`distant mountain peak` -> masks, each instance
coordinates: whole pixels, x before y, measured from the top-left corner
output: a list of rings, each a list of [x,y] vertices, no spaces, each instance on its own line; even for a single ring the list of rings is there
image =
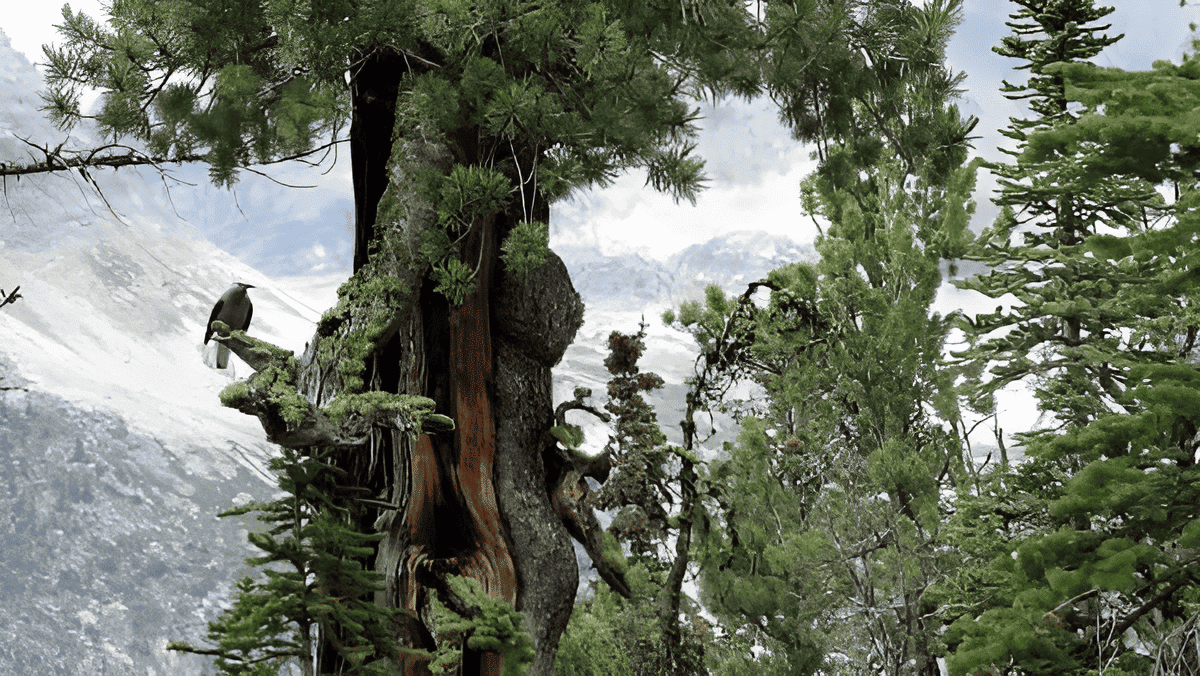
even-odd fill
[[[707,285],[716,284],[730,293],[739,291],[745,284],[763,277],[772,269],[799,261],[816,261],[817,255],[811,244],[797,242],[789,237],[760,230],[741,230],[722,234],[704,242],[692,245],[661,261],[636,253],[605,255],[595,248],[565,247],[555,249],[570,270],[575,287],[589,304],[629,307],[651,304],[672,304],[699,297]]]

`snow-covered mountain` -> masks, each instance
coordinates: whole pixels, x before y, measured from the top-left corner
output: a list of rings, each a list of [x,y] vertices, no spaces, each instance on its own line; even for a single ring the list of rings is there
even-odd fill
[[[571,272],[573,283],[590,307],[629,308],[651,305],[669,306],[702,297],[705,286],[716,284],[730,293],[736,293],[774,268],[798,261],[816,261],[818,256],[810,244],[800,244],[786,237],[756,230],[741,230],[721,235],[703,243],[689,246],[661,262],[636,253],[606,256],[593,249],[571,248],[556,249]]]
[[[6,489],[0,497],[0,612],[9,620],[0,632],[0,674],[61,673],[200,674],[210,661],[164,651],[167,640],[199,640],[244,568],[246,523],[215,519],[216,512],[251,499],[269,499],[276,489],[265,463],[274,451],[256,420],[220,406],[217,397],[230,375],[204,367],[200,356],[204,322],[215,299],[234,279],[254,284],[255,333],[294,350],[302,349],[321,310],[331,304],[338,279],[273,280],[212,245],[176,214],[156,175],[125,170],[93,172],[99,192],[75,172],[6,180],[0,206],[0,289],[20,288],[21,299],[0,309],[0,477]],[[31,155],[22,138],[45,142],[63,138],[37,111],[40,76],[0,33],[0,162],[26,162]],[[86,128],[74,133],[72,143],[95,143]]]
[[[217,395],[231,377],[201,363],[203,326],[213,302],[233,280],[253,284],[253,335],[299,352],[346,274],[311,277],[270,277],[214,245],[195,210],[228,211],[228,195],[180,186],[168,194],[157,173],[126,170],[91,172],[99,191],[74,172],[7,180],[0,204],[0,288],[20,287],[21,299],[0,309],[0,530],[0,614],[9,620],[0,631],[0,675],[120,673],[187,675],[211,670],[206,659],[164,651],[168,640],[198,641],[226,601],[250,550],[244,533],[256,523],[215,519],[216,512],[251,499],[268,499],[276,490],[265,463],[277,449],[267,442],[256,419],[219,406]],[[665,263],[637,256],[607,257],[586,249],[561,252],[589,306],[585,324],[554,376],[557,399],[569,399],[575,386],[591,387],[602,403],[607,375],[602,364],[610,331],[634,332],[644,315],[649,336],[643,366],[662,375],[668,384],[655,398],[663,423],[672,428],[682,414],[682,392],[694,358],[688,336],[662,326],[657,316],[712,281],[731,288],[804,251],[780,239],[748,232],[689,248]],[[62,140],[38,109],[41,76],[0,34],[0,163],[28,161],[30,147],[19,139]],[[251,206],[273,238],[280,236],[269,216],[292,207],[262,192]],[[606,429],[588,422],[590,448],[604,444]],[[85,128],[72,133],[72,142],[83,148],[99,140]],[[217,240],[246,248],[244,233],[233,239],[218,227]],[[298,270],[313,270],[308,254],[297,249]],[[736,250],[747,242],[763,246],[750,256]],[[284,263],[270,263],[274,271],[293,269]],[[239,376],[250,371],[234,357]]]

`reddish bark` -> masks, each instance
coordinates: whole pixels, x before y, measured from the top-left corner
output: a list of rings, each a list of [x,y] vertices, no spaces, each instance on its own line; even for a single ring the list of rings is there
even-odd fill
[[[496,427],[493,401],[494,379],[490,301],[493,261],[496,257],[494,224],[480,223],[464,245],[467,259],[476,257],[483,246],[475,289],[460,306],[449,308],[446,336],[431,336],[432,340],[445,340],[445,349],[436,351],[445,361],[446,380],[432,379],[427,394],[456,421],[453,435],[432,437],[424,434],[415,443],[411,460],[411,495],[404,517],[408,543],[399,590],[402,607],[419,613],[424,605],[423,591],[431,586],[440,586],[446,575],[462,575],[478,580],[487,594],[517,604],[516,573],[497,504],[492,472],[496,456]],[[464,653],[464,673],[500,676],[503,657],[497,655]],[[405,664],[403,673],[427,673],[424,664]]]
[[[466,508],[472,525],[478,532],[477,550],[467,555],[463,574],[479,580],[487,593],[516,604],[516,576],[500,521],[493,483],[493,469],[496,453],[495,421],[492,402],[494,367],[491,341],[490,296],[496,236],[492,224],[482,224],[477,228],[481,242],[464,248],[471,253],[477,246],[484,248],[477,273],[476,290],[460,306],[450,310],[449,360],[454,416],[456,422],[453,483]]]

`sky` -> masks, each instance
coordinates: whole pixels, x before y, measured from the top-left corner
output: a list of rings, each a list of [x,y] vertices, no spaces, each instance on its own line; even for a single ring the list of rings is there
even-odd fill
[[[816,237],[815,226],[799,213],[798,188],[801,179],[815,167],[809,149],[794,141],[778,122],[771,101],[735,100],[701,108],[705,117],[698,151],[707,161],[710,186],[694,205],[677,203],[645,186],[643,172],[627,173],[608,188],[586,191],[554,206],[552,213],[552,246],[597,246],[606,254],[637,253],[662,260],[677,251],[729,231],[755,229],[787,235],[802,243]],[[302,191],[281,187],[261,177],[245,176],[232,194],[206,184],[203,168],[183,168],[176,174],[196,187],[174,184],[170,196],[180,214],[218,245],[270,275],[320,274],[348,268],[352,246],[348,225],[352,206],[348,161],[344,156],[324,175],[302,166],[269,168],[267,172],[283,182],[318,186]],[[1021,103],[1007,100],[997,91],[1002,79],[1021,80],[1022,75],[1011,70],[1014,62],[990,51],[1008,31],[1003,22],[1016,5],[996,0],[966,0],[963,20],[948,49],[949,66],[967,74],[961,110],[982,120],[976,129],[976,154],[998,160],[997,145],[1009,142],[997,133],[1012,116],[1025,116]],[[1200,22],[1200,7],[1180,8],[1175,0],[1116,0],[1110,21],[1125,38],[1095,59],[1100,65],[1147,70],[1156,59],[1178,59],[1191,40],[1190,22]],[[42,60],[40,45],[58,40],[53,24],[62,21],[54,2],[13,2],[0,17],[0,26],[15,47],[35,63]],[[996,213],[987,200],[994,183],[986,173],[980,173],[975,229],[983,228]],[[70,7],[97,16],[103,13],[100,0],[75,0]]]

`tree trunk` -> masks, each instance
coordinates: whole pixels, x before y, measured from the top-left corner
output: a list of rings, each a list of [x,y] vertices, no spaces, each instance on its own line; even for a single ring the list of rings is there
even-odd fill
[[[404,61],[398,54],[382,51],[375,51],[365,58],[357,70],[351,74],[351,88],[352,111],[350,132],[351,162],[355,207],[355,243],[352,270],[357,271],[367,263],[369,242],[373,240],[378,203],[388,185],[387,164],[390,156],[395,123],[397,95],[400,81],[405,71]]]
[[[516,214],[500,213],[476,221],[461,248],[463,261],[478,268],[474,290],[457,308],[436,291],[418,252],[422,230],[436,226],[436,217],[412,179],[416,171],[432,169],[445,174],[462,150],[415,134],[396,141],[399,151],[393,160],[382,202],[370,203],[381,169],[377,153],[354,159],[356,211],[355,269],[359,278],[395,277],[403,290],[397,299],[363,299],[366,308],[351,313],[349,330],[368,326],[383,313],[388,328],[367,360],[363,379],[367,390],[428,396],[436,402],[436,411],[455,419],[455,431],[409,438],[399,433],[376,431],[367,447],[342,454],[337,462],[357,484],[398,509],[377,511],[359,525],[384,533],[373,562],[386,581],[375,603],[412,611],[416,617],[402,620],[397,639],[409,647],[435,649],[429,621],[429,589],[445,594],[447,575],[463,575],[479,580],[489,594],[514,603],[535,645],[535,660],[529,675],[552,673],[553,657],[572,608],[579,575],[569,535],[551,507],[549,491],[555,477],[548,477],[544,457],[554,458],[551,372],[582,323],[582,303],[561,260],[552,254],[546,264],[518,279],[499,269],[499,241],[517,221]],[[302,383],[305,394],[317,404],[328,402],[341,388],[336,368],[346,356],[321,344],[338,339],[316,336],[305,354]],[[361,124],[353,151],[392,146],[392,124]],[[465,652],[463,674],[500,674],[500,658]],[[367,62],[358,77],[384,79],[385,62]],[[428,674],[427,665],[414,658],[401,666],[400,674]],[[548,217],[548,207],[542,206],[534,216]],[[323,659],[322,670],[336,667]]]

